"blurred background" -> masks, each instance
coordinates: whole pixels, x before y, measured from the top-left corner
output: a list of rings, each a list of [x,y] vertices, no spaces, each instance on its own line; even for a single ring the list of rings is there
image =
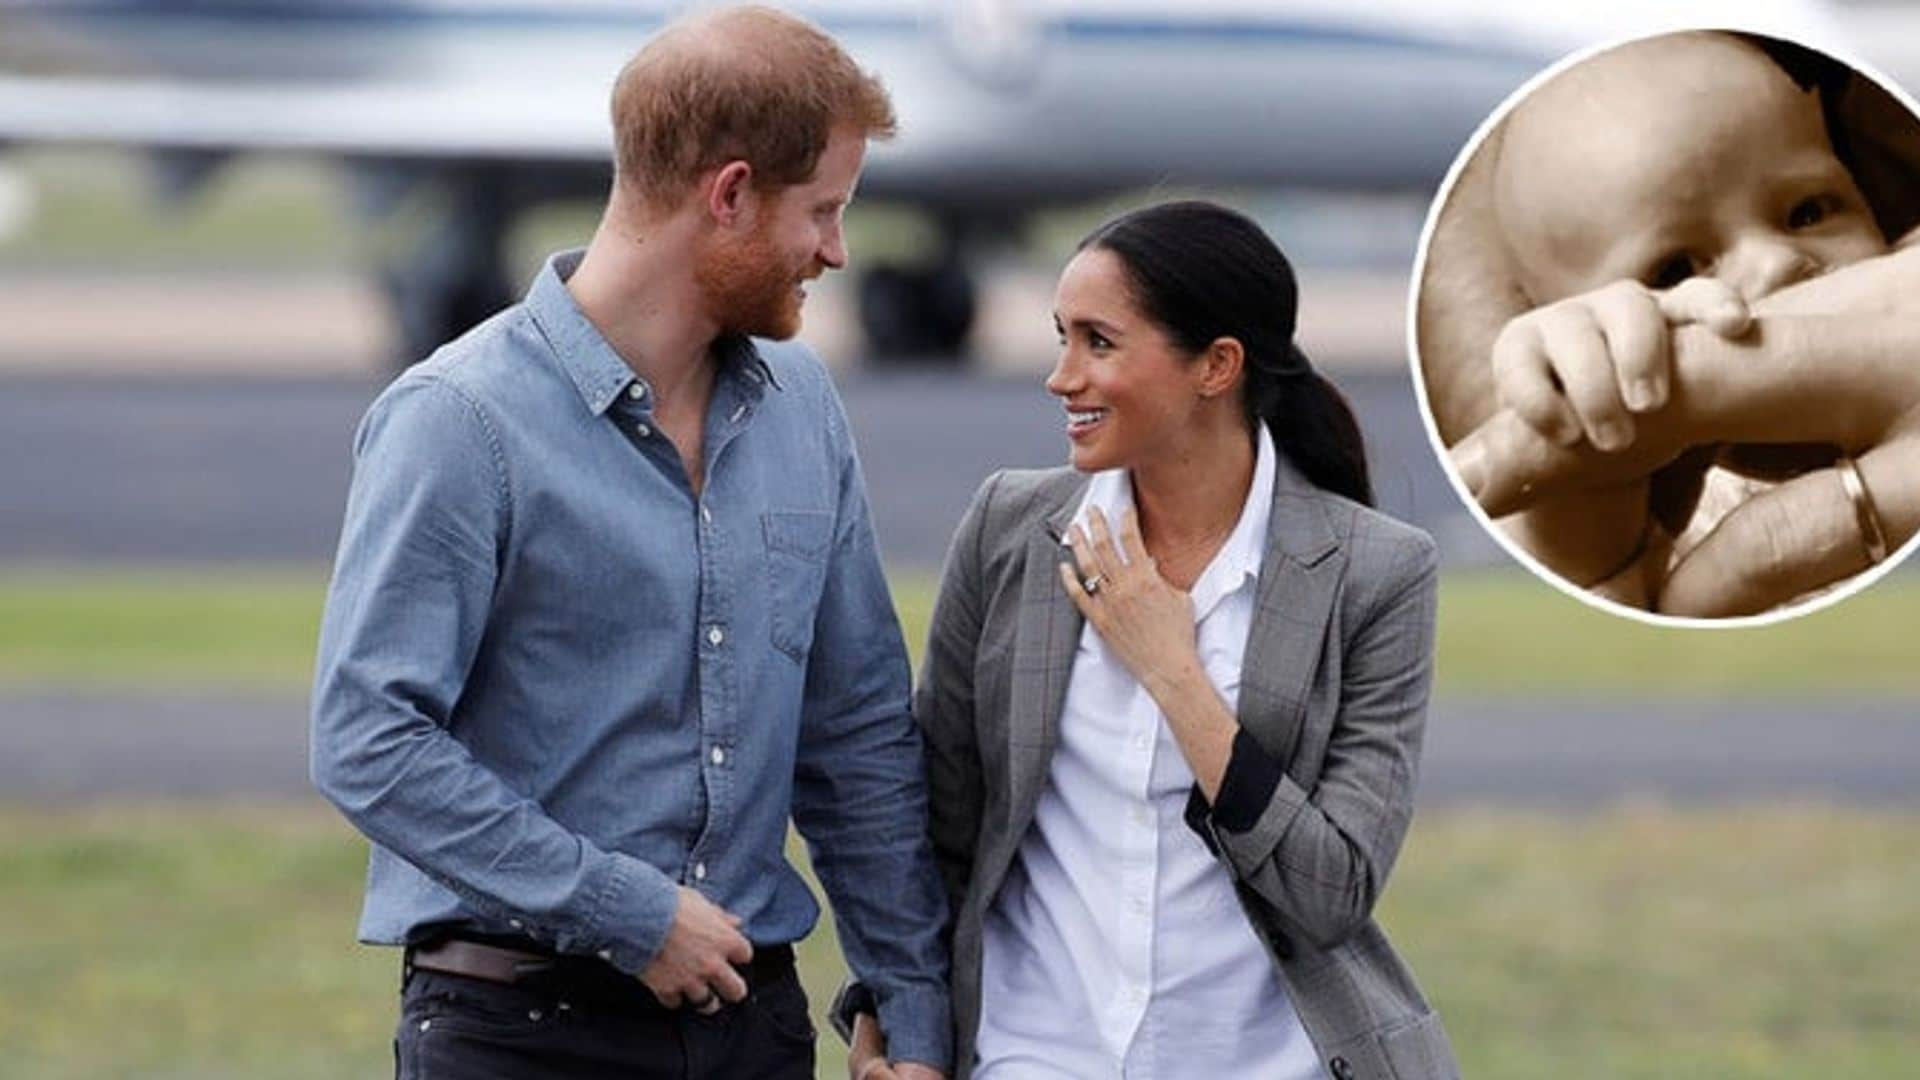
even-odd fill
[[[918,650],[945,542],[973,488],[992,468],[1063,461],[1059,411],[1039,387],[1052,356],[1051,282],[1081,234],[1112,212],[1152,199],[1204,193],[1258,216],[1300,270],[1302,345],[1351,395],[1367,430],[1382,507],[1435,533],[1445,554],[1439,668],[1417,819],[1380,915],[1444,1014],[1470,1077],[1859,1077],[1920,1074],[1920,650],[1911,632],[1920,579],[1905,569],[1839,606],[1775,627],[1710,632],[1652,629],[1595,612],[1514,568],[1456,500],[1430,449],[1406,367],[1406,289],[1428,203],[1458,148],[1500,100],[1564,51],[1672,18],[1773,28],[1861,59],[1901,83],[1920,81],[1920,13],[1898,4],[1609,5],[1202,3],[863,0],[802,6],[888,81],[904,124],[899,141],[874,150],[848,229],[856,267],[813,292],[803,335],[835,366],[859,436],[885,554],[911,645]],[[547,252],[585,242],[608,180],[605,93],[618,66],[677,5],[569,0],[0,0],[0,1008],[0,1077],[333,1077],[389,1074],[398,957],[352,944],[365,846],[306,786],[304,697],[359,413],[397,369],[518,295]],[[844,970],[825,924],[803,951],[810,991],[822,1003]],[[820,1075],[842,1075],[828,1035]]]

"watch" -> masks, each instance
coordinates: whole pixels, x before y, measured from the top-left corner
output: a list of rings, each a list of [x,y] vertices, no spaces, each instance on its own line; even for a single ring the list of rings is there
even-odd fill
[[[828,1010],[828,1021],[832,1027],[849,1046],[852,1042],[855,1017],[863,1013],[878,1017],[877,998],[867,986],[850,978],[837,992]]]

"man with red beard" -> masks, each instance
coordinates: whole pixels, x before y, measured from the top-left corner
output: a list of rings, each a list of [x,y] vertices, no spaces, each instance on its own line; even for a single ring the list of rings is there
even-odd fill
[[[874,999],[901,1076],[938,1076],[950,1054],[943,897],[930,852],[906,657],[882,573],[846,417],[820,362],[796,343],[806,282],[846,262],[841,223],[870,137],[889,137],[895,124],[886,92],[814,26],[768,9],[739,7],[670,25],[627,65],[613,92],[617,176],[604,218],[587,250],[555,256],[524,299],[405,372],[371,407],[357,435],[355,473],[320,645],[313,708],[313,779],[372,843],[361,940],[406,948],[396,1051],[400,1076],[812,1077],[814,1036],[790,947],[816,924],[820,907],[783,852],[789,819],[799,827],[836,911],[849,966]]]

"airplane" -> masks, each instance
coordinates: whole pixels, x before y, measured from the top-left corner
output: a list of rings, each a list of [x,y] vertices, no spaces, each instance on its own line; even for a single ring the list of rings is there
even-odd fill
[[[838,0],[782,4],[822,26],[889,87],[902,122],[899,138],[871,149],[860,199],[918,207],[937,225],[937,249],[923,262],[867,268],[858,287],[860,322],[875,356],[959,355],[977,306],[971,265],[982,248],[1012,237],[1035,210],[1156,186],[1286,186],[1363,190],[1432,190],[1462,144],[1502,98],[1571,47],[1666,20],[1718,21],[1717,10],[1745,25],[1819,26],[1826,10],[1809,0],[1756,0],[1678,6],[1637,0],[1595,6],[1402,0],[1366,5],[1313,0]],[[426,188],[442,211],[421,243],[381,269],[409,362],[515,298],[503,266],[503,238],[519,215],[550,201],[604,197],[611,175],[607,97],[617,71],[649,34],[689,5],[641,0],[0,0],[0,143],[112,143],[150,151],[163,196],[187,196],[235,154],[285,151],[337,159],[350,172],[359,212],[378,219]]]

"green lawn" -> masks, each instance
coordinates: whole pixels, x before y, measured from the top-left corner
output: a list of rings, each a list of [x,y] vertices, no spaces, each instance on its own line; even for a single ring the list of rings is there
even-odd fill
[[[1641,805],[1582,819],[1479,810],[1430,815],[1417,824],[1380,914],[1448,1021],[1469,1077],[1537,1080],[1817,1077],[1830,1080],[1914,1074],[1920,1055],[1920,818],[1808,807],[1683,811]],[[320,805],[196,805],[0,809],[0,1079],[331,1078],[388,1074],[396,960],[391,953],[350,944],[365,849],[348,827]],[[803,950],[804,975],[818,1004],[842,971],[824,931]],[[824,1037],[822,1077],[840,1075],[834,1040]]]
[[[1715,631],[1657,629],[1594,611],[1517,571],[1451,575],[1442,582],[1438,671],[1442,694],[1755,695],[1814,691],[1920,693],[1920,670],[1911,636],[1912,613],[1920,607],[1920,576],[1899,574],[1834,608],[1772,627]],[[308,683],[326,573],[322,567],[235,570],[23,569],[0,570],[0,686],[61,685],[148,690],[161,687],[300,691]],[[911,648],[923,640],[934,585],[928,574],[895,574],[895,594]]]

